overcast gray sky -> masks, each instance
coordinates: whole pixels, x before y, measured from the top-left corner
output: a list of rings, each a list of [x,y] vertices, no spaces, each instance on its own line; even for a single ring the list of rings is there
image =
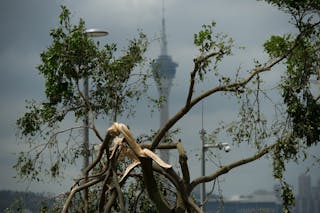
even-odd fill
[[[39,55],[50,43],[49,30],[58,25],[58,16],[60,12],[60,4],[67,5],[71,10],[74,23],[80,18],[84,19],[87,27],[106,29],[110,34],[99,42],[116,42],[121,47],[125,47],[127,40],[138,34],[136,29],[142,29],[151,40],[159,37],[161,24],[161,8],[162,2],[158,0],[81,0],[74,1],[30,0],[26,1],[14,0],[2,0],[0,10],[1,33],[0,38],[0,68],[1,72],[0,85],[0,107],[1,111],[0,124],[0,167],[2,171],[0,177],[0,189],[27,190],[26,183],[18,183],[12,177],[16,174],[12,167],[15,162],[15,153],[20,151],[19,141],[15,136],[16,129],[15,124],[16,118],[23,115],[26,98],[40,100],[44,97],[44,82],[35,67],[40,63]],[[267,58],[262,48],[263,42],[274,34],[280,34],[292,31],[287,15],[261,1],[249,0],[203,0],[199,1],[185,0],[166,0],[165,9],[168,43],[168,51],[174,61],[179,64],[173,84],[170,100],[170,113],[172,114],[184,104],[189,73],[192,68],[192,60],[197,53],[193,45],[193,34],[200,30],[201,24],[208,24],[213,20],[217,22],[217,30],[224,32],[235,39],[236,46],[245,46],[244,51],[235,51],[235,55],[227,59],[221,67],[221,71],[235,71],[241,64],[242,70],[249,70],[253,65],[253,59],[263,60]],[[264,159],[231,172],[221,179],[222,189],[225,195],[240,194],[247,194],[257,189],[271,190],[275,182],[272,177],[271,161]],[[196,178],[200,173],[200,162],[195,155],[200,149],[199,131],[201,127],[201,107],[197,106],[176,127],[182,128],[181,137],[190,155],[191,176]],[[225,120],[230,121],[236,114],[237,106],[227,98],[219,96],[205,101],[204,106],[205,115],[204,122],[204,128],[209,131],[216,127],[218,121]],[[152,117],[146,119],[144,103],[140,103],[135,119],[127,121],[136,135],[141,134],[145,130],[156,129],[159,125],[158,114],[154,113]],[[250,154],[250,149],[245,145],[235,148],[228,154],[221,153],[222,160],[228,161],[235,160]],[[70,188],[63,185],[46,184],[28,184],[29,190],[62,192]],[[288,171],[288,182],[296,186],[298,175],[306,169],[306,163],[299,166],[290,164]],[[160,53],[159,42],[151,41],[148,57],[155,58]],[[311,174],[314,183],[319,176],[319,167],[311,167]],[[269,74],[264,77],[272,83],[280,78],[278,74]],[[214,167],[208,160],[207,171],[213,171]],[[319,147],[312,152],[319,155]],[[72,179],[71,175],[65,179]]]

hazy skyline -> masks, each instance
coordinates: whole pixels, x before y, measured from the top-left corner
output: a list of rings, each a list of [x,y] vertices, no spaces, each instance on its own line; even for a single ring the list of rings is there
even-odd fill
[[[109,31],[108,37],[99,40],[101,44],[115,42],[120,48],[125,47],[127,40],[133,38],[139,28],[146,34],[151,42],[147,53],[149,58],[156,58],[160,53],[160,44],[158,40],[161,28],[162,6],[162,1],[156,0],[115,0],[69,1],[31,0],[27,1],[11,0],[3,0],[0,9],[1,26],[0,45],[0,63],[1,75],[0,82],[1,112],[0,129],[1,157],[0,166],[2,173],[0,177],[0,189],[26,190],[25,183],[18,183],[11,177],[16,174],[12,167],[16,160],[14,153],[18,153],[21,148],[15,135],[16,130],[15,121],[25,110],[25,100],[35,99],[41,101],[44,97],[44,80],[38,73],[36,67],[40,62],[40,53],[48,47],[51,41],[49,34],[50,30],[58,25],[58,17],[60,13],[60,5],[64,4],[71,10],[73,23],[77,23],[80,17],[84,19],[88,28],[100,28]],[[204,0],[195,2],[190,0],[166,0],[165,5],[166,28],[168,43],[168,52],[172,59],[179,64],[170,94],[170,114],[173,114],[184,104],[189,73],[193,66],[193,59],[198,54],[193,44],[193,35],[200,30],[202,24],[206,24],[217,21],[217,31],[226,33],[235,40],[236,46],[244,46],[245,50],[238,50],[219,67],[222,72],[234,72],[240,65],[243,70],[249,70],[254,66],[253,59],[266,60],[267,56],[263,51],[262,45],[272,34],[282,34],[294,30],[288,23],[289,19],[287,15],[262,1],[246,0],[241,1],[221,0]],[[276,182],[272,176],[272,162],[264,159],[257,162],[247,165],[233,171],[221,178],[221,184],[224,194],[248,194],[258,188],[270,190]],[[189,162],[192,177],[200,176],[200,163],[194,153],[200,152],[201,105],[194,108],[187,117],[182,119],[174,128],[182,128],[181,137],[190,156]],[[238,106],[226,97],[218,95],[204,101],[204,128],[210,133],[220,120],[230,121],[236,115]],[[146,120],[144,103],[139,103],[135,118],[124,122],[128,122],[136,136],[151,129],[157,129],[159,125],[159,118],[158,113],[154,113]],[[238,147],[233,147],[231,152],[227,154],[221,152],[222,159],[227,162],[249,156],[250,148],[244,144]],[[307,164],[296,165],[289,164],[287,179],[290,184],[297,186],[299,174],[305,170]],[[57,186],[46,184],[31,184],[29,190],[62,192],[68,190],[70,186]],[[279,74],[272,73],[264,76],[269,85],[279,78]],[[319,166],[313,166],[310,171],[314,183],[319,177]],[[198,92],[210,86],[209,79],[204,86],[198,87]],[[215,168],[208,160],[207,167],[208,173]],[[313,152],[319,156],[320,150],[318,146]],[[152,93],[157,97],[155,83]]]

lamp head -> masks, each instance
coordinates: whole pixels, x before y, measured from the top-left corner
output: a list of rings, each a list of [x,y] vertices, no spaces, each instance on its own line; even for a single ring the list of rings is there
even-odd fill
[[[88,37],[100,37],[107,36],[109,33],[106,31],[98,29],[92,28],[93,29],[89,29],[85,30],[85,34],[86,33]]]

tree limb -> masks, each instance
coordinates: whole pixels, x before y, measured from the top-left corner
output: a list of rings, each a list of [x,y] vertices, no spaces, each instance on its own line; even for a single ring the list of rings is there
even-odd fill
[[[107,185],[111,171],[111,167],[109,166],[104,179],[100,195],[99,208],[99,213],[102,213],[104,208],[105,202],[105,196],[107,191],[108,185]]]
[[[197,97],[192,100],[192,97],[194,85],[194,80],[196,72],[199,70],[199,62],[203,62],[204,60],[208,60],[209,58],[214,56],[219,53],[213,53],[199,59],[199,58],[194,61],[195,65],[193,70],[190,75],[191,76],[189,90],[186,103],[184,107],[182,108],[162,126],[154,138],[151,146],[151,150],[153,150],[157,147],[167,131],[179,120],[196,104],[203,99],[217,92],[230,91],[236,91],[240,88],[248,84],[254,77],[260,73],[270,70],[274,66],[279,63],[291,54],[294,49],[296,48],[303,37],[306,34],[313,28],[319,25],[320,22],[317,22],[304,31],[299,34],[296,38],[294,43],[290,49],[283,55],[269,61],[263,66],[257,67],[251,70],[251,74],[248,77],[241,81],[215,87],[201,94]]]
[[[189,168],[187,162],[188,158],[183,147],[182,143],[180,141],[177,145],[177,149],[179,154],[179,161],[183,176],[183,181],[184,179],[185,185],[187,185],[188,186],[190,182],[190,175]]]
[[[231,170],[238,167],[243,165],[254,161],[260,158],[271,151],[273,149],[274,149],[277,144],[276,143],[266,147],[252,156],[241,160],[237,161],[225,166],[223,166],[214,173],[210,175],[206,176],[202,176],[197,178],[191,182],[190,187],[191,192],[198,184],[208,182],[213,180],[222,175],[227,173]]]
[[[114,138],[113,137],[111,134],[107,133],[107,135],[106,135],[104,140],[103,141],[102,145],[100,146],[98,155],[96,159],[89,165],[88,166],[88,167],[84,169],[84,173],[87,174],[99,163],[103,155],[105,150],[108,150],[109,145],[110,141]]]
[[[102,177],[100,177],[95,179],[94,179],[80,186],[76,187],[73,188],[70,192],[67,199],[64,204],[61,213],[67,213],[67,211],[71,202],[72,199],[76,192],[78,192],[89,187],[98,183],[102,181]]]
[[[167,143],[162,143],[157,146],[157,149],[175,149],[177,148],[177,144],[179,143],[175,142],[169,142]],[[141,148],[144,148],[151,149],[151,146],[153,145],[149,144],[140,144]]]
[[[205,56],[197,57],[199,58],[194,59],[194,66],[193,70],[190,74],[190,81],[188,93],[185,106],[187,107],[189,106],[192,99],[193,94],[194,90],[195,79],[197,72],[201,71],[200,70],[200,65],[204,62],[208,60],[208,59],[217,55],[224,52],[221,50],[218,52],[214,52],[209,54]]]
[[[121,188],[118,180],[117,175],[115,171],[113,171],[113,183],[115,184],[113,184],[116,190],[119,200],[119,204],[121,213],[125,213],[126,212],[125,205],[124,196],[121,190]]]
[[[147,191],[150,198],[156,206],[159,212],[164,213],[170,213],[172,212],[170,206],[160,192],[158,188],[157,183],[154,177],[153,172],[152,165],[152,161],[150,158],[140,157],[139,160],[140,158],[141,165],[143,172],[144,185],[146,186]]]
[[[151,146],[151,150],[153,150],[157,147],[167,131],[178,121],[186,114],[190,111],[191,108],[203,99],[218,92],[226,92],[226,91],[230,92],[234,91],[235,92],[239,91],[240,88],[242,88],[250,82],[257,75],[263,72],[268,71],[274,66],[279,63],[287,57],[298,45],[298,40],[291,48],[287,53],[280,57],[273,59],[268,62],[263,66],[257,67],[251,70],[251,74],[246,78],[240,82],[236,82],[224,85],[221,85],[208,90],[191,100],[192,95],[191,88],[193,89],[193,85],[190,85],[187,101],[187,104],[182,108],[162,126],[154,138]],[[191,73],[191,77],[195,77],[195,70]],[[190,83],[191,84],[195,83],[192,80]],[[301,37],[299,37],[299,35],[297,39]]]

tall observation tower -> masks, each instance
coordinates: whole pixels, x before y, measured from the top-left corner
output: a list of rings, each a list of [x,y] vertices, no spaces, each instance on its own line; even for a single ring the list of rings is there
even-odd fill
[[[160,98],[165,99],[161,106],[160,111],[160,126],[163,126],[167,121],[169,117],[169,96],[172,83],[174,76],[175,78],[176,68],[178,64],[174,62],[168,54],[167,49],[167,41],[165,27],[164,6],[164,2],[162,2],[162,19],[161,40],[160,38],[161,44],[161,51],[160,55],[157,59],[153,65],[153,75],[156,82]],[[160,150],[160,156],[164,161],[169,162],[169,151],[165,150]]]

